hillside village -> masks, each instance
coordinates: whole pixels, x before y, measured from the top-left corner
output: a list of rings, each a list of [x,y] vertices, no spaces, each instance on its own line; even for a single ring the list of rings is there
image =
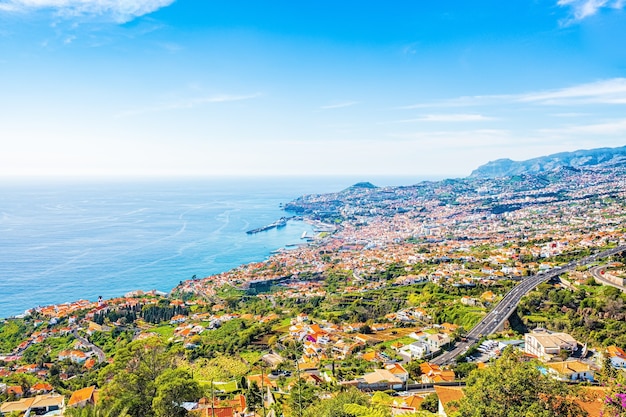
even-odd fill
[[[579,268],[539,287],[526,296],[499,332],[485,337],[448,368],[429,361],[465,335],[519,281],[604,249],[626,244],[624,225],[626,186],[623,168],[594,168],[579,170],[560,169],[551,173],[494,179],[476,178],[422,183],[412,187],[382,188],[362,183],[336,194],[303,197],[285,207],[305,217],[319,229],[306,245],[277,253],[266,261],[245,265],[218,275],[183,282],[169,294],[137,291],[118,298],[32,308],[22,316],[0,322],[0,412],[4,415],[56,415],[91,404],[110,404],[127,357],[139,347],[164,349],[178,371],[190,374],[186,391],[194,398],[179,398],[176,403],[185,415],[233,416],[302,415],[304,408],[346,392],[364,392],[371,404],[391,414],[429,413],[453,416],[471,374],[492,367],[505,352],[515,351],[519,359],[553,380],[590,386],[595,395],[577,395],[577,404],[591,416],[598,415],[611,389],[610,381],[623,378],[626,367],[625,257],[617,255]]]

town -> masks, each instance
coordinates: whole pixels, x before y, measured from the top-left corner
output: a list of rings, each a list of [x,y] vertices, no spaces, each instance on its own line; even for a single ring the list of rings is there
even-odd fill
[[[318,406],[342,399],[346,415],[455,415],[469,400],[476,377],[513,359],[544,378],[579,389],[568,396],[581,415],[598,416],[607,408],[607,397],[624,395],[613,382],[623,380],[626,369],[626,269],[622,252],[601,258],[600,252],[625,245],[626,188],[624,167],[598,167],[575,170],[561,168],[547,174],[527,174],[502,178],[470,178],[421,183],[410,187],[379,187],[361,182],[339,193],[304,196],[285,205],[285,209],[313,223],[317,234],[307,238],[307,244],[273,254],[267,261],[248,264],[214,276],[181,282],[170,294],[140,290],[118,298],[33,308],[22,316],[3,320],[0,329],[0,412],[4,415],[78,415],[86,407],[104,407],[122,415],[289,416],[314,415]],[[554,277],[530,290],[494,333],[483,334],[449,364],[437,363],[437,358],[453,349],[514,288],[529,277],[552,273]],[[149,361],[140,352],[151,351],[163,368],[150,377],[153,393],[136,392],[123,381],[124,374],[139,377],[132,361]],[[561,267],[586,259],[584,263],[560,272]]]

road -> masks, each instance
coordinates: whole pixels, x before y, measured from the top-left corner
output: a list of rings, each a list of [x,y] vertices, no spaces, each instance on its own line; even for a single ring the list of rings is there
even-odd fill
[[[105,361],[105,353],[99,347],[95,345],[85,338],[81,337],[75,329],[73,332],[74,337],[82,343],[83,345],[88,347],[94,352],[98,359],[98,363],[101,363]]]
[[[594,267],[589,270],[593,277],[598,281],[604,285],[606,285],[614,287],[619,289],[623,292],[626,292],[626,288],[624,287],[609,281],[604,277],[603,272],[606,268],[605,266],[598,266]]]
[[[558,276],[565,272],[573,270],[578,266],[586,265],[594,262],[600,259],[626,251],[626,245],[604,251],[550,270],[544,273],[540,273],[529,277],[523,280],[504,296],[500,302],[466,335],[465,340],[455,344],[453,348],[434,359],[430,362],[440,365],[444,365],[453,363],[457,357],[464,353],[482,337],[493,333],[502,326],[515,309],[522,297],[542,283],[546,282],[553,278]]]

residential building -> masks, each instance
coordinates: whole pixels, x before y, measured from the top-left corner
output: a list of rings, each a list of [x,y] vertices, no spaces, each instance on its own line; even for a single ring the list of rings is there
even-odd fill
[[[572,360],[574,361],[552,362],[546,365],[549,373],[560,380],[569,381],[594,381],[595,369],[590,365],[579,360]]]
[[[608,346],[606,355],[610,358],[611,364],[614,368],[622,369],[626,369],[626,352],[622,349],[616,346]]]
[[[438,397],[438,415],[445,417],[447,417],[449,413],[452,413],[457,410],[455,407],[451,406],[450,402],[455,402],[461,400],[464,396],[463,390],[459,387],[435,386],[435,390]]]
[[[537,356],[540,360],[547,361],[560,355],[563,350],[570,353],[577,351],[577,341],[571,336],[565,333],[551,332],[544,329],[535,329],[535,330],[525,335],[525,352]]]
[[[377,369],[372,372],[365,374],[360,378],[357,379],[359,389],[401,389],[404,385],[404,381],[389,370],[385,369]]]
[[[420,368],[422,375],[422,382],[425,383],[448,382],[451,382],[455,380],[455,376],[454,371],[450,370],[441,369],[439,365],[428,363],[420,363]]]
[[[385,365],[385,369],[389,371],[394,375],[399,378],[402,382],[406,383],[407,382],[409,378],[409,374],[407,370],[400,364],[398,363],[393,363],[395,364],[390,364],[386,366]]]
[[[58,394],[44,394],[29,398],[24,398],[17,401],[13,401],[2,403],[0,406],[0,414],[18,413],[27,416],[31,414],[41,415],[53,411],[63,409],[64,405],[65,397]]]
[[[435,334],[429,334],[426,339],[426,341],[430,347],[431,351],[435,352],[439,350],[443,347],[451,342],[449,335],[442,333]]]
[[[411,359],[421,359],[428,356],[431,352],[430,347],[426,342],[419,342],[419,341],[404,346],[400,348],[400,352],[405,355],[410,356]]]
[[[93,405],[97,402],[98,396],[98,391],[95,386],[90,386],[73,392],[67,405],[69,407],[83,407],[87,405]]]

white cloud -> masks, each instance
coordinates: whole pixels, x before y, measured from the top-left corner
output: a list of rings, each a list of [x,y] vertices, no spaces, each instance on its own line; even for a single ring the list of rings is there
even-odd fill
[[[430,114],[421,117],[415,120],[421,121],[444,122],[460,122],[483,121],[494,120],[493,118],[489,117],[479,114]]]
[[[567,112],[563,113],[554,113],[550,115],[556,117],[569,118],[577,118],[590,116],[590,113],[572,112]]]
[[[613,78],[559,89],[517,94],[488,95],[478,96],[466,96],[426,103],[421,103],[400,107],[398,109],[412,109],[436,107],[462,107],[494,105],[505,103],[531,103],[543,105],[558,105],[562,106],[586,104],[626,104],[626,78]]]
[[[343,102],[321,106],[320,109],[325,109],[323,110],[329,109],[333,109],[349,107],[357,104],[360,102],[354,101],[346,101],[348,102]]]
[[[255,94],[247,95],[221,95],[202,97],[184,99],[159,105],[126,111],[117,115],[117,117],[125,117],[170,110],[189,109],[206,104],[213,103],[217,103],[232,102],[252,99],[261,96],[260,92]]]
[[[609,104],[626,104],[626,78],[613,78],[615,79],[604,80],[556,90],[524,94],[517,96],[517,101],[526,102],[534,102],[544,104],[584,104],[588,103]]]
[[[392,138],[418,142],[423,146],[427,148],[440,149],[455,149],[464,148],[509,146],[511,144],[516,142],[514,137],[510,131],[501,129],[478,129],[476,130],[452,131],[411,132],[405,133],[391,134],[387,135]]]
[[[600,9],[605,8],[622,9],[624,5],[624,0],[615,0],[611,1],[607,0],[558,0],[556,5],[563,7],[570,7],[571,16],[567,19],[560,22],[561,24],[565,26],[581,21],[586,18],[597,14]]]
[[[617,135],[622,135],[626,134],[626,119],[620,119],[602,123],[579,125],[574,125],[561,128],[551,129],[544,129],[539,132],[560,135],[578,135],[593,136],[600,135],[604,136]]]
[[[0,11],[17,12],[26,12],[40,10],[50,10],[55,11],[62,16],[76,16],[89,15],[104,16],[121,23],[129,21],[135,18],[155,11],[161,8],[171,5],[175,0],[0,0]]]

